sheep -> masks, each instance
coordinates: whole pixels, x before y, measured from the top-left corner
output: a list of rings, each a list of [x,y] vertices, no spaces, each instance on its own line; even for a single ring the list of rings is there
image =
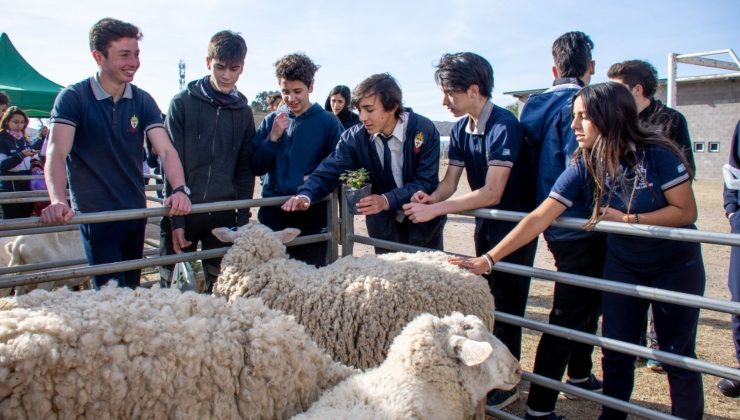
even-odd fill
[[[512,389],[520,380],[521,372],[518,361],[499,340],[487,331],[481,320],[476,317],[454,313],[441,319],[429,314],[422,314],[406,326],[393,342],[389,350],[387,359],[378,367],[351,376],[323,393],[318,401],[306,412],[292,418],[297,420],[318,419],[403,419],[407,418],[430,419],[458,419],[469,418],[479,413],[477,403],[492,389]]]
[[[283,243],[291,240],[300,232],[294,228],[275,232],[261,224],[248,224],[235,231],[224,228],[215,228],[214,233],[222,242],[235,242],[222,261],[220,275],[214,288],[214,294],[225,297],[230,301],[236,297],[259,297],[271,308],[281,310],[296,317],[297,322],[304,326],[315,342],[337,361],[362,369],[378,366],[382,362],[393,339],[405,325],[420,313],[428,312],[442,317],[455,311],[478,316],[491,331],[494,320],[494,302],[487,283],[484,279],[447,262],[447,257],[443,252],[401,253],[344,257],[328,266],[319,268],[288,258]]]
[[[0,314],[0,418],[34,419],[107,418],[188,419],[237,419],[286,418],[306,410],[323,391],[353,373],[352,369],[334,362],[310,340],[304,329],[289,316],[269,309],[258,299],[235,299],[229,305],[224,299],[169,289],[137,289],[117,288],[112,284],[98,291],[73,292],[63,288],[53,292],[36,290],[26,295],[3,299],[5,309]]]
[[[10,256],[9,266],[15,266],[55,261],[64,261],[81,259],[85,258],[79,230],[17,236],[14,240],[5,244],[5,249]],[[70,279],[33,285],[19,286],[15,288],[15,295],[24,294],[38,287],[48,290],[64,286],[90,288],[90,277],[79,277]],[[10,293],[10,289],[0,289],[0,296],[5,296]]]

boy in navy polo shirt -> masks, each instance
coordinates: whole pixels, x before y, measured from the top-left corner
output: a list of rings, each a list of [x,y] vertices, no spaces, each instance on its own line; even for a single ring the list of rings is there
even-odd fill
[[[352,103],[359,111],[362,124],[355,125],[344,132],[336,151],[321,164],[298,190],[297,195],[283,205],[284,211],[307,210],[312,202],[325,196],[339,186],[339,176],[347,170],[363,168],[369,170],[372,187],[370,195],[359,200],[356,209],[366,217],[366,226],[370,237],[427,248],[443,250],[443,229],[447,216],[437,217],[427,223],[413,224],[404,215],[401,207],[417,191],[431,192],[438,186],[438,179],[440,138],[438,132],[432,121],[402,106],[402,91],[393,77],[386,73],[369,76],[354,89]],[[388,251],[376,246],[375,253],[383,253]]]
[[[467,52],[442,55],[435,74],[435,79],[443,94],[442,104],[456,117],[464,116],[452,127],[449,152],[449,165],[444,178],[434,192],[418,191],[412,198],[412,203],[404,205],[405,213],[416,224],[438,216],[480,208],[486,208],[526,212],[534,207],[534,187],[529,168],[530,153],[523,139],[521,126],[512,112],[495,105],[490,100],[494,83],[493,70],[489,62],[479,55]],[[493,273],[489,271],[485,274],[495,301],[497,310],[519,316],[524,316],[531,278],[500,272]],[[476,218],[475,239],[476,254],[482,254],[506,235],[517,223]],[[496,322],[494,328],[494,333],[518,360],[521,352],[521,327]],[[488,393],[487,406],[491,408],[502,408],[514,402],[519,394],[515,388],[509,391],[495,390]],[[511,263],[532,266],[536,249],[537,239],[530,242],[505,260]],[[464,170],[472,191],[459,197],[452,198]]]
[[[145,133],[151,141],[172,184],[179,186],[165,202],[165,206],[171,206],[170,216],[187,214],[191,210],[181,163],[164,128],[160,111],[151,96],[130,83],[140,64],[138,41],[142,35],[137,26],[114,19],[106,18],[96,23],[89,32],[90,49],[99,69],[97,75],[64,89],[58,96],[51,114],[51,128],[45,172],[51,204],[43,210],[41,218],[44,223],[65,223],[70,221],[76,211],[85,213],[146,207],[142,166],[145,155],[143,144]],[[80,225],[83,243],[89,265],[94,265],[142,258],[146,219]],[[123,272],[93,276],[93,285],[97,289],[112,279],[117,280],[119,287],[138,287],[140,280],[140,269]],[[64,196],[68,177],[73,211],[67,204]]]

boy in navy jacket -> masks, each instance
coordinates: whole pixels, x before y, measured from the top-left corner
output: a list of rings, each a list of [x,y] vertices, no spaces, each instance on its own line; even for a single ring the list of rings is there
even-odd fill
[[[440,151],[439,133],[431,120],[402,107],[402,92],[393,77],[386,73],[370,76],[354,88],[352,102],[359,111],[362,125],[357,125],[344,132],[335,152],[326,159],[297,190],[297,194],[282,206],[285,211],[307,210],[315,200],[319,200],[339,186],[339,176],[346,170],[364,168],[369,171],[372,185],[371,195],[363,198],[357,204],[357,210],[366,217],[366,224],[370,237],[439,250],[443,250],[443,232],[446,216],[437,217],[426,223],[414,224],[403,214],[401,206],[409,201],[416,191],[430,192],[437,188]],[[386,252],[376,247],[376,253]]]

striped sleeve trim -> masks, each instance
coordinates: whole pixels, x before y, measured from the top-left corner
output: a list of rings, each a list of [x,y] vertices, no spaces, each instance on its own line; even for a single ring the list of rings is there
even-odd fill
[[[450,159],[448,162],[448,165],[460,167],[465,167],[465,163],[462,161],[458,160],[454,160]]]
[[[513,166],[513,162],[509,161],[495,160],[491,160],[489,161],[488,162],[488,166],[498,166],[512,168]]]
[[[561,203],[567,207],[569,208],[572,207],[573,203],[572,201],[553,191],[549,192],[549,197],[554,199]]]
[[[75,127],[78,125],[73,121],[62,118],[54,118],[50,120],[50,123],[54,124],[57,123],[67,125],[74,127]]]
[[[152,124],[146,127],[144,131],[147,132],[152,129],[155,128],[165,128],[164,124],[160,123],[154,123],[156,124]]]
[[[685,182],[689,179],[689,177],[688,173],[685,173],[680,176],[661,185],[662,192],[672,188]]]

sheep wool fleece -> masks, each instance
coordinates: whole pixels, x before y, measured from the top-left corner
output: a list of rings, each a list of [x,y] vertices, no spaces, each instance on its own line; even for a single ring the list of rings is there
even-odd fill
[[[432,419],[449,420],[471,418],[476,414],[477,403],[491,388],[512,389],[520,380],[519,363],[501,342],[486,330],[481,320],[476,317],[455,313],[441,319],[428,314],[422,314],[406,326],[393,342],[387,358],[379,367],[351,376],[324,394],[307,412],[298,415],[293,419],[347,419],[360,420],[399,419]]]
[[[494,319],[494,304],[486,280],[447,262],[448,256],[441,252],[398,253],[343,257],[328,266],[319,268],[288,258],[279,234],[262,225],[249,223],[233,234],[234,244],[222,261],[221,272],[213,293],[231,300],[237,297],[259,297],[270,307],[293,315],[318,345],[327,351],[335,361],[363,369],[377,366],[384,360],[391,342],[406,324],[422,313],[444,316],[454,312],[474,315],[482,319],[488,329],[492,331]]]
[[[12,299],[3,299],[4,310],[0,313],[0,419],[113,419],[136,418],[159,419],[240,419],[287,418],[308,408],[323,391],[351,374],[352,370],[334,362],[310,340],[303,328],[283,313],[268,309],[259,299],[237,299],[228,305],[223,299],[169,289],[127,289],[110,286],[98,291],[72,292],[66,289],[50,292],[40,290]]]

